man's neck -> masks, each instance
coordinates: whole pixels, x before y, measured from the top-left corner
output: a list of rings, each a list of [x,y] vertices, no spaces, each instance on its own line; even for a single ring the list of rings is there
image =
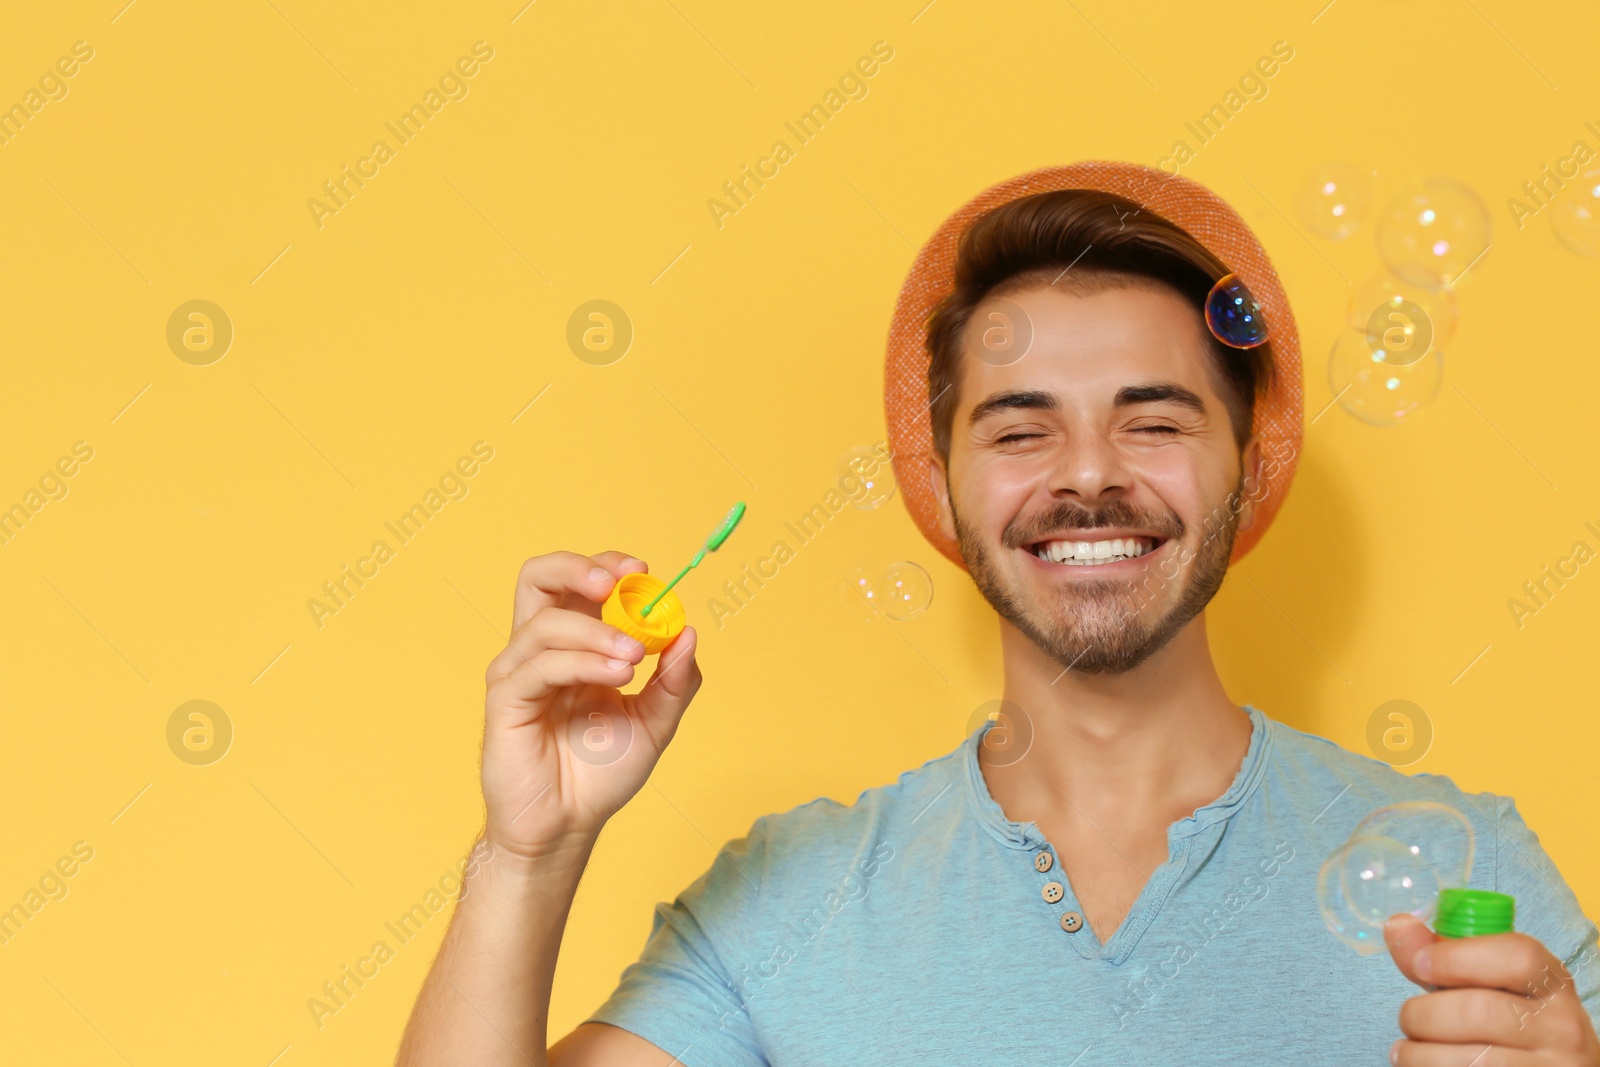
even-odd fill
[[[1219,798],[1233,782],[1248,749],[1251,730],[1248,715],[1230,700],[1212,663],[1202,613],[1140,667],[1120,675],[1095,675],[1063,669],[1006,620],[1001,621],[1006,700],[1024,710],[1033,739],[1025,756],[1006,766],[982,765],[990,791],[1010,819],[1032,821],[1072,806],[1089,819],[1152,832]]]

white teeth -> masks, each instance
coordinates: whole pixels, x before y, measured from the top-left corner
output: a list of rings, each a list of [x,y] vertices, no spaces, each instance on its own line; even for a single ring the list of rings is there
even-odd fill
[[[1090,566],[1136,558],[1152,550],[1145,538],[1117,538],[1091,542],[1087,541],[1052,541],[1041,544],[1035,551],[1040,558],[1059,563]]]

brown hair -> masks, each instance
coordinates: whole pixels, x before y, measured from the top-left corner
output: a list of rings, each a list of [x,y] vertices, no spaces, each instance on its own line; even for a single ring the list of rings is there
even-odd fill
[[[1035,194],[1006,203],[977,218],[961,236],[954,272],[954,287],[933,310],[927,324],[930,415],[936,452],[948,463],[965,330],[970,315],[985,298],[1038,285],[1052,285],[1080,293],[1136,285],[1146,279],[1165,285],[1186,299],[1203,318],[1206,300],[1215,283],[1230,269],[1185,230],[1122,196],[1097,190],[1069,189]],[[1236,440],[1241,450],[1253,431],[1254,402],[1271,387],[1274,364],[1270,341],[1251,349],[1232,349],[1204,329]]]

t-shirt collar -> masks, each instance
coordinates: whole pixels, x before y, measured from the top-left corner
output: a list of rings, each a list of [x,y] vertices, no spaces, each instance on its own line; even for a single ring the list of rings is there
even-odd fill
[[[1168,836],[1171,841],[1192,835],[1232,815],[1252,794],[1265,772],[1270,744],[1270,722],[1263,712],[1249,704],[1242,706],[1251,719],[1251,736],[1247,751],[1229,788],[1221,796],[1171,825]],[[978,763],[977,750],[983,736],[997,720],[987,720],[963,741],[960,756],[970,808],[987,830],[1005,845],[1019,849],[1039,849],[1049,843],[1033,821],[1021,823],[1010,820],[989,792]]]

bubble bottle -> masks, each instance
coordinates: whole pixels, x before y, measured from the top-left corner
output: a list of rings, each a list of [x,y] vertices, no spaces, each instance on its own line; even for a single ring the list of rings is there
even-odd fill
[[[744,515],[746,504],[738,502],[694,557],[669,583],[646,573],[638,572],[625,575],[615,583],[601,610],[602,620],[643,644],[647,655],[659,654],[686,626],[686,612],[681,600],[670,590],[709,552],[717,551]]]
[[[1455,938],[1489,935],[1514,931],[1515,898],[1510,895],[1492,891],[1461,888],[1445,888],[1440,891],[1433,928],[1435,933],[1441,936]]]

